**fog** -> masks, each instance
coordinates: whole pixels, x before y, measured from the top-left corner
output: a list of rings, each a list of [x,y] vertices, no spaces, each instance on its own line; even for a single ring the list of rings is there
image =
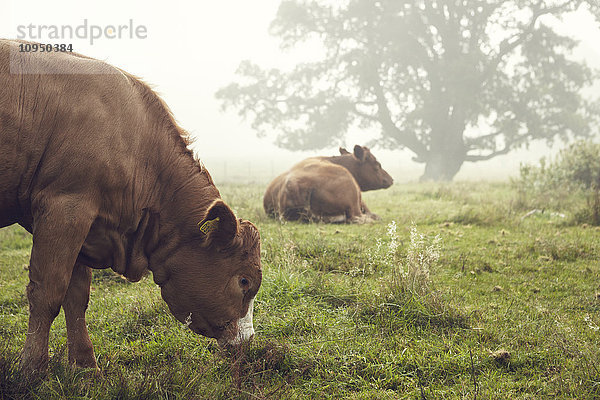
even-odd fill
[[[222,112],[214,92],[232,81],[240,61],[248,59],[264,67],[291,68],[296,62],[313,57],[317,49],[308,47],[297,53],[284,53],[279,49],[277,40],[269,35],[268,28],[276,13],[280,0],[263,0],[257,1],[227,0],[208,2],[176,1],[171,2],[106,0],[102,2],[63,1],[59,2],[2,0],[3,12],[0,16],[0,37],[16,38],[20,32],[26,31],[30,40],[46,43],[71,43],[74,51],[106,61],[140,77],[157,91],[168,104],[181,127],[188,131],[195,141],[192,147],[211,172],[217,183],[227,181],[265,182],[302,158],[316,154],[328,155],[337,153],[337,147],[314,152],[292,152],[280,149],[272,144],[274,137],[257,138],[248,121],[242,121],[235,111]],[[484,162],[466,163],[455,179],[504,179],[517,173],[520,162],[535,162],[541,156],[555,153],[563,144],[557,143],[552,149],[541,143],[532,143],[530,147]],[[600,67],[600,56],[597,45],[600,41],[600,30],[593,19],[580,12],[566,17],[563,22],[556,22],[558,30],[582,40],[575,56],[587,59],[592,66]],[[39,27],[46,26],[41,33],[48,35],[52,26],[80,26],[84,24],[102,27],[125,25],[145,28],[146,38],[132,37],[127,30],[121,38],[100,38],[96,39],[75,37],[60,40],[38,37]],[[411,161],[412,154],[407,151],[386,151],[376,148],[372,151],[398,182],[415,181],[421,174],[424,166]],[[355,129],[346,137],[345,146],[350,149],[357,143],[364,144],[374,135]]]

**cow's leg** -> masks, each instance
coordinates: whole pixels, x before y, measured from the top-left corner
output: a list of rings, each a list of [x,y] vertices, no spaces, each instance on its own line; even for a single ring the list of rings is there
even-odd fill
[[[37,212],[34,217],[33,232],[33,245],[29,269],[29,276],[30,282],[27,287],[27,295],[29,303],[29,327],[21,358],[21,367],[25,373],[43,372],[47,368],[48,356],[48,344],[50,327],[53,321],[58,314],[68,288],[74,266],[79,252],[91,225],[92,219],[90,210],[85,208],[81,202],[71,198],[56,198],[51,202],[37,202],[36,207]]]
[[[85,314],[88,305],[92,273],[90,268],[80,264],[76,264],[72,274],[68,289],[62,304],[65,314],[67,330],[69,363],[78,367],[91,368],[97,368],[95,356],[86,325]]]
[[[332,182],[328,185],[323,185],[319,187],[315,187],[311,193],[309,209],[314,219],[329,223],[342,223],[361,222],[361,218],[365,219],[361,209],[361,203],[360,192],[351,185],[348,191],[347,181],[340,182]],[[339,194],[344,192],[344,196]]]
[[[381,218],[376,214],[371,212],[366,205],[364,201],[364,200],[361,199],[361,206],[362,212],[368,216],[371,220],[380,220]]]
[[[346,206],[346,221],[352,223],[357,223],[361,224],[363,223],[370,222],[370,218],[363,211],[363,207],[364,203],[361,198],[360,193],[361,192],[357,192],[354,197],[350,197],[349,202]]]
[[[322,217],[322,221],[326,223],[338,224],[342,224],[348,222],[346,221],[346,217],[345,213],[340,215]]]

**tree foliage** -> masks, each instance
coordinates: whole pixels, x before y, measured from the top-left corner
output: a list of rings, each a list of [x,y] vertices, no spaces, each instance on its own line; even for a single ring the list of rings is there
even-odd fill
[[[238,71],[238,80],[216,93],[225,108],[232,107],[252,122],[252,127],[261,135],[276,131],[278,146],[291,149],[319,149],[339,143],[352,125],[376,129],[380,134],[376,140],[378,145],[389,148],[409,148],[415,155],[415,160],[426,163],[424,179],[452,179],[465,161],[482,161],[507,153],[536,139],[554,140],[591,135],[590,125],[596,121],[597,109],[580,93],[593,82],[594,72],[585,64],[569,58],[578,42],[555,31],[553,21],[583,6],[599,15],[595,0],[448,0],[349,0],[342,2],[311,0],[283,0],[271,28],[271,33],[280,38],[282,49],[293,49],[305,43],[321,42],[324,52],[322,59],[297,65],[293,70],[264,69],[247,61],[242,62]]]

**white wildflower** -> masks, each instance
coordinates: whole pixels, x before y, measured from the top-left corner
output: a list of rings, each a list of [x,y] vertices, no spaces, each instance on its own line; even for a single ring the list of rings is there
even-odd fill
[[[596,331],[600,330],[600,327],[599,327],[596,325],[594,323],[591,319],[589,315],[584,316],[584,320],[587,324],[589,328],[595,331]]]
[[[431,239],[418,231],[414,222],[410,230],[410,243],[404,257],[398,254],[400,243],[398,235],[396,221],[391,221],[387,227],[387,240],[377,239],[375,246],[367,251],[368,261],[366,267],[359,271],[359,267],[352,271],[353,274],[359,274],[371,273],[377,269],[392,271],[396,287],[422,294],[426,292],[429,286],[431,268],[439,261],[441,240],[438,234]]]

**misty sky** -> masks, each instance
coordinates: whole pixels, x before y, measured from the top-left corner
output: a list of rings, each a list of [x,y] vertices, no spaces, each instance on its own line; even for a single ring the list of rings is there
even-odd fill
[[[58,2],[9,0],[0,0],[3,12],[0,16],[0,37],[17,38],[20,26],[81,26],[87,19],[87,24],[102,27],[134,24],[146,28],[147,38],[97,39],[92,46],[88,37],[59,40],[34,37],[29,39],[41,42],[61,42],[73,44],[74,51],[104,60],[142,78],[160,93],[172,110],[179,124],[197,139],[193,147],[209,168],[218,174],[222,168],[219,160],[230,158],[263,161],[272,156],[284,165],[315,153],[292,153],[275,148],[270,138],[257,139],[248,123],[240,120],[234,112],[222,113],[214,96],[215,91],[233,80],[235,71],[241,60],[249,59],[264,67],[271,66],[289,68],[294,62],[310,56],[305,50],[304,54],[282,54],[275,39],[269,36],[268,27],[275,15],[280,0],[245,1],[241,0],[198,1],[125,1],[105,0],[101,2],[63,1]],[[562,32],[573,34],[583,41],[579,54],[600,67],[600,55],[597,49],[600,42],[600,31],[595,21],[580,14],[566,19],[560,28]],[[537,153],[530,155],[520,152],[481,164],[466,163],[457,179],[468,177],[470,170],[500,171],[507,168],[514,171],[520,160],[534,160],[547,150],[542,146],[533,146]],[[377,151],[373,151],[388,168],[400,171],[404,168],[414,170],[414,178],[418,177],[424,166],[410,163],[410,153]],[[361,132],[353,132],[346,144],[351,148],[355,142],[361,142]],[[334,153],[334,148],[318,152],[325,155]],[[403,177],[394,176],[401,182]]]

